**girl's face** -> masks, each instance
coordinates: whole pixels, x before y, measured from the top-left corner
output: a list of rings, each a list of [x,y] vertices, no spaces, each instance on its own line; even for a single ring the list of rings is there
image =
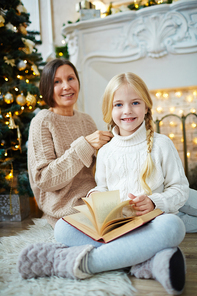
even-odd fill
[[[129,84],[124,84],[116,91],[115,92],[113,101],[112,116],[113,120],[115,123],[119,128],[119,134],[122,136],[128,136],[135,132],[141,125],[148,110],[144,102]]]
[[[73,107],[76,102],[78,98],[79,88],[79,83],[73,69],[68,65],[61,65],[57,70],[55,74],[54,81],[54,90],[53,97],[55,104],[54,108],[53,106],[53,111],[58,114],[63,115],[72,116],[73,114]]]

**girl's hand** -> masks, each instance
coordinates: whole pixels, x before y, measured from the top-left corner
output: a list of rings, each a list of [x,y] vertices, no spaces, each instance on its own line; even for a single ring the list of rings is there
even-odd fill
[[[129,192],[128,197],[132,200],[128,203],[135,205],[133,207],[136,211],[136,215],[139,216],[140,216],[149,212],[155,209],[155,205],[152,201],[147,195],[143,195],[137,196],[137,197],[130,193]]]
[[[96,149],[100,149],[103,145],[110,141],[113,136],[113,134],[111,132],[107,131],[100,131],[98,130],[92,134],[89,135],[85,137],[86,141],[94,148]]]

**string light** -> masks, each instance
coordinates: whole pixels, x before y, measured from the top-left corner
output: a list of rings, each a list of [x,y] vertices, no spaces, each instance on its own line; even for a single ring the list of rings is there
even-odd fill
[[[191,102],[193,101],[193,97],[190,95],[186,97],[186,101]]]
[[[161,107],[157,107],[156,109],[158,113],[162,113],[163,112],[163,108]]]
[[[15,89],[15,91],[18,91],[19,90],[16,86]]]
[[[191,113],[196,113],[196,109],[193,108],[191,109],[190,110]]]
[[[196,144],[197,146],[197,138],[196,136],[193,140],[194,144]]]
[[[172,133],[170,133],[169,136],[171,139],[174,139],[175,135]]]
[[[66,44],[66,42],[64,38],[61,42],[63,43],[61,44]]]
[[[7,157],[7,154],[8,156],[7,149],[4,154],[5,157]]]
[[[160,98],[162,94],[161,92],[158,92],[154,95],[158,98]]]
[[[187,152],[187,157],[190,158],[191,154],[190,152]]]
[[[58,55],[60,56],[63,56],[63,53],[61,52],[60,51]]]
[[[197,125],[194,121],[191,125],[192,128],[196,128]]]
[[[169,111],[170,109],[170,113],[174,113],[175,109],[175,107],[170,107]]]
[[[163,97],[166,99],[168,99],[169,95],[168,93],[163,93]]]
[[[5,81],[8,81],[9,80],[6,76],[5,79]]]
[[[180,98],[182,96],[182,92],[181,91],[177,91],[176,93],[175,91],[175,96]]]

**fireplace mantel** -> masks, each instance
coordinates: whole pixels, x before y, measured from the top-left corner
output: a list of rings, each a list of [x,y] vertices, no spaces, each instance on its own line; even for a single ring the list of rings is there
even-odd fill
[[[67,25],[62,28],[62,34],[66,36],[70,58],[77,68],[79,72],[82,85],[79,101],[79,109],[88,113],[94,118],[98,128],[104,128],[105,126],[102,120],[101,107],[101,98],[104,90],[109,80],[116,74],[129,71],[137,74],[145,81],[150,90],[155,89],[187,87],[197,85],[197,0],[190,0],[186,1],[179,1],[172,4],[165,4],[153,6],[136,11],[121,12],[101,19],[89,20]]]

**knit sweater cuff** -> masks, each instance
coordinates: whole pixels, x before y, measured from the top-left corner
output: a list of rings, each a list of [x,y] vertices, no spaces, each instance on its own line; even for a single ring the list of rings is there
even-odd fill
[[[71,146],[76,152],[78,156],[84,164],[86,167],[90,167],[92,163],[92,158],[94,154],[95,150],[85,139],[83,136],[81,136],[71,144]]]

